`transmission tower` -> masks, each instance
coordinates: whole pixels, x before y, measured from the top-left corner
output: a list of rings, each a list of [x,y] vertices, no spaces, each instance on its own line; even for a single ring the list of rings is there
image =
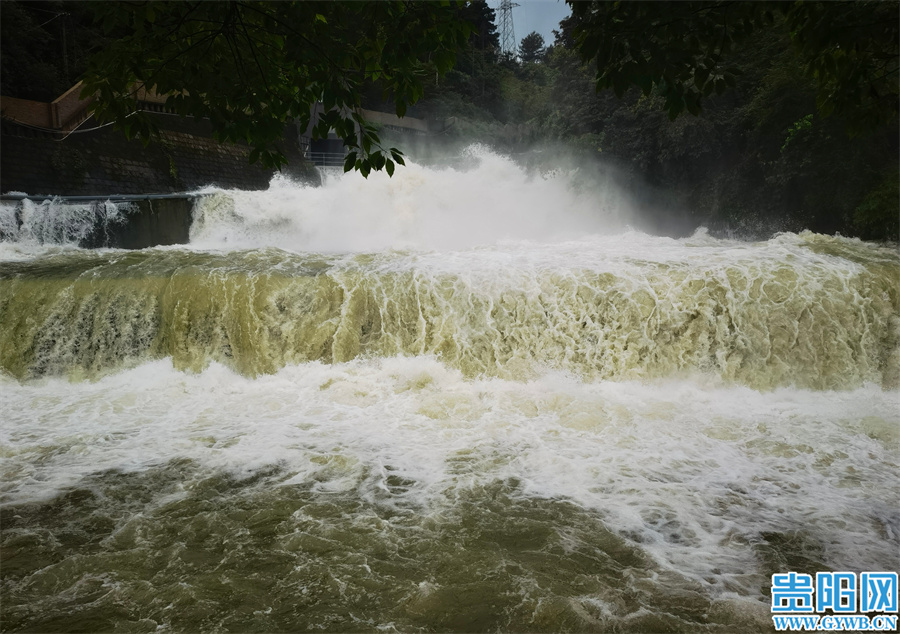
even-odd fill
[[[514,58],[517,56],[517,43],[514,31],[512,9],[520,5],[510,0],[501,0],[499,8],[500,15],[499,19],[501,35],[501,53],[509,55]]]

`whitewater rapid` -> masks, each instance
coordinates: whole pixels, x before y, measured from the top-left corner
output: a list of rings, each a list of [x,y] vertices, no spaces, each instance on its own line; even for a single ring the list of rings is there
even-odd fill
[[[191,244],[132,252],[74,246],[91,216],[83,207],[55,216],[53,203],[0,209],[6,240],[0,245],[0,490],[3,620],[14,629],[298,630],[463,631],[771,631],[767,588],[773,572],[900,569],[900,258],[895,247],[809,233],[780,234],[761,242],[717,239],[702,231],[677,240],[632,229],[635,211],[610,182],[586,186],[582,173],[529,173],[505,158],[476,147],[462,169],[409,166],[388,177],[328,174],[321,189],[277,180],[265,193],[207,189],[195,205]],[[128,210],[108,205],[109,221]]]

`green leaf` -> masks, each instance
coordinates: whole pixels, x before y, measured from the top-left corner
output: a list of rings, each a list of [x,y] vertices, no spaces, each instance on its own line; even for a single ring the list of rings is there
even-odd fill
[[[704,66],[698,66],[694,73],[694,84],[698,89],[702,89],[704,85],[710,74],[710,70]]]
[[[343,166],[343,170],[345,173],[350,171],[354,168],[357,157],[356,152],[349,152],[345,158]]]
[[[686,93],[684,98],[685,106],[687,110],[690,114],[695,116],[699,115],[701,110],[699,100],[699,94],[692,92]]]
[[[648,75],[636,75],[634,79],[635,84],[641,88],[642,92],[645,96],[649,96],[652,90],[653,83],[652,81],[652,77]]]

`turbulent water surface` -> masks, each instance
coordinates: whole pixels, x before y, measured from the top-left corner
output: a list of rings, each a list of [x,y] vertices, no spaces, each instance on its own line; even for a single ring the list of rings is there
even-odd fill
[[[88,230],[97,212],[49,204],[0,209],[0,341],[2,620],[4,630],[109,631],[455,630],[693,632],[770,631],[769,578],[773,572],[900,569],[900,258],[895,248],[812,234],[782,234],[760,243],[714,239],[701,231],[681,240],[654,237],[628,228],[627,202],[609,188],[586,189],[566,174],[527,175],[507,159],[479,150],[469,171],[411,166],[387,177],[330,176],[322,189],[275,182],[267,193],[211,190],[197,203],[190,245],[134,251],[78,249],[71,244]],[[108,205],[108,221],[128,212]]]

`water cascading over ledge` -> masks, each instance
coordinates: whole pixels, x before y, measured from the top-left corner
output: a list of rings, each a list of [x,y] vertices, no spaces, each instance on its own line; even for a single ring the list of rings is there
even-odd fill
[[[593,239],[527,249],[512,245],[444,254],[404,252],[356,255],[301,255],[273,249],[216,254],[166,250],[61,253],[37,262],[7,262],[0,270],[0,347],[3,371],[20,379],[56,374],[92,378],[151,359],[171,357],[177,368],[198,371],[216,360],[248,376],[274,372],[285,365],[312,361],[341,362],[360,357],[432,355],[467,375],[525,379],[546,368],[567,371],[588,380],[646,379],[704,373],[762,390],[787,385],[816,389],[850,389],[869,382],[895,387],[898,375],[898,259],[893,251],[845,239],[808,235],[784,235],[765,243],[724,245],[707,238],[679,241],[630,234],[631,251],[643,256],[622,258],[615,250],[622,237]]]
[[[187,194],[119,195],[105,196],[29,196],[25,194],[5,194],[0,197],[0,242],[73,245],[85,248],[110,248],[139,249],[164,245],[187,244],[189,240],[193,206],[197,195]]]
[[[274,181],[268,191],[205,190],[194,211],[189,244],[134,251],[78,248],[80,218],[31,217],[28,231],[0,240],[0,543],[0,617],[8,630],[471,631],[771,632],[771,575],[789,570],[897,570],[900,564],[898,336],[900,257],[895,247],[806,233],[780,234],[762,243],[717,239],[701,231],[677,240],[634,231],[641,218],[610,182],[592,188],[563,170],[535,175],[488,151],[475,150],[461,169],[408,166],[393,176],[329,175],[321,189]]]

